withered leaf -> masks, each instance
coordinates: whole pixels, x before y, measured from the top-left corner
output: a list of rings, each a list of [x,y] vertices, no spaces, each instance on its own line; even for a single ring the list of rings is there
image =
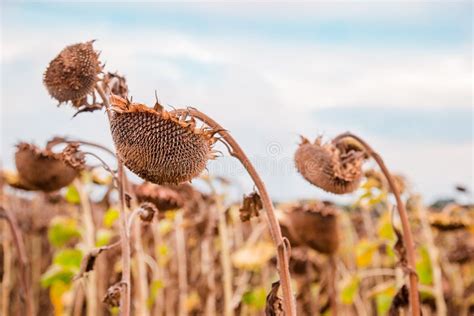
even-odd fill
[[[397,238],[396,242],[394,246],[394,250],[397,255],[399,259],[398,265],[400,265],[405,272],[409,272],[408,266],[407,253],[405,245],[403,239],[403,237],[399,229],[393,226],[393,229],[395,233]]]
[[[398,291],[396,295],[395,295],[393,299],[388,313],[389,315],[390,316],[398,316],[400,315],[399,310],[402,308],[407,308],[409,304],[409,293],[408,289],[406,285],[403,285]]]
[[[262,208],[262,202],[260,196],[257,192],[252,192],[251,194],[244,196],[242,205],[239,211],[240,218],[242,222],[248,221],[253,217],[257,217],[259,216],[259,212]]]
[[[153,203],[149,202],[143,202],[142,204],[141,202],[139,216],[142,221],[147,222],[151,222],[153,219],[154,215],[158,213],[158,211],[156,207]]]
[[[81,278],[84,274],[93,270],[95,262],[97,258],[100,253],[111,248],[115,246],[117,244],[114,244],[109,246],[105,246],[93,249],[88,253],[84,257],[82,260],[79,272],[74,278],[74,280]]]
[[[79,143],[69,143],[64,149],[61,154],[61,157],[63,161],[76,170],[83,170],[85,167],[85,154],[79,150]]]
[[[128,94],[128,88],[125,77],[121,76],[117,73],[113,73],[109,72],[108,73],[104,75],[104,79],[103,80],[105,85],[110,86],[110,83],[114,83],[112,86],[111,93],[115,95],[121,96],[123,98],[127,98]]]
[[[272,283],[272,288],[267,296],[266,301],[265,315],[268,316],[283,316],[284,314],[283,306],[283,302],[281,298],[278,296],[278,292],[280,285],[280,281],[275,281],[277,282]]]
[[[110,308],[114,307],[118,307],[120,304],[122,286],[125,286],[125,284],[121,282],[115,284],[108,288],[107,292],[102,301],[104,303]]]
[[[126,207],[130,209],[131,207],[132,196],[130,194],[126,193],[125,194],[125,201]]]

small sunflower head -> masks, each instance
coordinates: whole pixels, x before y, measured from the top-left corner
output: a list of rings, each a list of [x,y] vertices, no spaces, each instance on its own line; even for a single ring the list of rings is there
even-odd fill
[[[102,70],[98,54],[93,48],[93,40],[85,43],[80,43],[68,46],[61,51],[49,64],[44,74],[43,81],[50,95],[61,103],[71,101],[76,101],[85,97],[93,91],[95,85],[98,80],[98,75]]]
[[[26,184],[29,188],[46,192],[50,192],[58,190],[65,186],[69,185],[79,173],[81,168],[76,168],[65,162],[61,153],[55,153],[48,149],[41,149],[32,144],[22,142],[17,145],[17,150],[15,156],[15,161],[18,173],[22,183]]]
[[[198,176],[205,168],[208,160],[214,158],[215,154],[212,148],[216,140],[214,131],[205,127],[197,128],[194,119],[176,115],[166,111],[158,105],[153,109],[142,104],[132,103],[127,100],[117,96],[112,96],[110,101],[112,114],[111,119],[111,131],[118,155],[124,164],[133,172],[145,180],[158,184],[177,184],[189,181]]]
[[[296,245],[303,245],[325,254],[331,254],[336,252],[338,248],[340,239],[340,234],[338,226],[338,208],[333,204],[329,202],[325,202],[315,201],[293,205],[286,210],[283,214],[284,222],[286,226],[286,232],[289,236],[290,241]]]
[[[314,144],[302,136],[302,141],[297,150],[294,157],[296,167],[298,171],[306,180],[324,190],[331,193],[340,194],[350,193],[357,189],[363,176],[362,167],[364,161],[367,157],[361,147],[343,140],[335,144],[331,142],[323,144],[321,138],[317,138]]]

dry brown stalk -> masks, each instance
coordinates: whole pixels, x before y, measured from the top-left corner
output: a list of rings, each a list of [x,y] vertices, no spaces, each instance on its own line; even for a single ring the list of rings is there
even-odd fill
[[[28,259],[26,253],[24,241],[16,219],[14,215],[8,210],[1,206],[0,207],[0,218],[4,219],[8,222],[18,254],[20,267],[20,278],[23,290],[24,297],[25,301],[25,315],[29,316],[33,316],[33,298],[31,290],[30,277],[28,265]]]
[[[130,316],[130,311],[131,285],[130,278],[131,280],[130,258],[131,252],[130,248],[129,235],[127,232],[127,221],[126,212],[124,183],[125,181],[124,169],[122,161],[117,156],[118,172],[118,185],[120,204],[120,231],[122,255],[122,284],[123,282],[120,308],[122,316]],[[95,86],[98,93],[102,99],[107,111],[109,119],[110,121],[110,110],[109,112],[110,105],[105,91],[100,85],[96,84]]]
[[[239,160],[245,168],[254,182],[262,200],[263,206],[266,212],[269,226],[272,238],[277,250],[277,257],[278,269],[283,295],[283,303],[285,312],[287,316],[291,316],[296,315],[296,308],[292,290],[289,268],[289,243],[284,241],[279,224],[276,217],[273,205],[264,183],[258,174],[256,170],[240,146],[230,134],[220,125],[210,117],[194,108],[189,108],[185,110],[176,110],[169,113],[182,114],[188,114],[200,120],[211,128],[219,133],[229,146],[231,150],[230,154]]]
[[[409,285],[410,298],[411,312],[413,316],[420,316],[420,306],[418,290],[418,279],[415,270],[416,264],[415,247],[408,217],[404,204],[401,199],[397,186],[391,174],[385,164],[381,156],[373,150],[371,146],[359,137],[351,133],[347,132],[333,138],[333,144],[346,138],[352,138],[361,144],[364,148],[369,156],[370,156],[376,161],[385,177],[386,177],[389,185],[395,197],[398,211],[401,221],[403,233],[403,242],[407,252],[410,287]]]

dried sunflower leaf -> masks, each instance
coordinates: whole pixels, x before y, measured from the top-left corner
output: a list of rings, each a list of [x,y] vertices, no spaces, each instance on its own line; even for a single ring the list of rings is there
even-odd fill
[[[107,291],[107,292],[102,301],[110,308],[114,307],[118,307],[120,304],[121,295],[122,289],[123,286],[127,286],[124,283],[120,282],[111,286]]]
[[[405,308],[408,307],[409,303],[409,293],[408,289],[406,285],[403,285],[396,294],[393,299],[388,313],[389,315],[390,316],[396,316],[400,315],[399,311],[401,308]]]
[[[268,316],[283,316],[284,314],[283,306],[283,302],[281,298],[278,296],[278,292],[280,285],[280,281],[275,281],[277,282],[272,283],[272,288],[267,296],[266,301],[265,315]]]
[[[259,212],[263,207],[262,202],[260,196],[257,192],[252,192],[252,193],[246,196],[244,196],[242,206],[239,210],[239,212],[240,218],[242,222],[248,221],[253,217],[257,217],[259,216]]]

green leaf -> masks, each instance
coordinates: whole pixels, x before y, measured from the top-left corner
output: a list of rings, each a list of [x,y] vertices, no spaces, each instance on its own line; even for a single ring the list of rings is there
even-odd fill
[[[81,250],[76,249],[65,249],[60,251],[54,256],[53,263],[62,267],[65,268],[79,269],[80,267],[83,255]]]
[[[78,228],[75,220],[63,217],[56,217],[52,222],[50,227],[48,230],[48,239],[52,245],[56,247],[60,247],[64,245],[72,239],[81,236],[81,234]]]
[[[368,190],[371,190],[373,188],[378,188],[379,184],[380,183],[376,180],[372,178],[368,178],[361,186],[361,188]]]
[[[83,170],[81,173],[81,182],[84,184],[88,184],[92,182],[92,176],[91,172],[87,171],[88,170]]]
[[[50,289],[50,300],[54,308],[54,314],[57,315],[63,315],[64,313],[63,295],[70,289],[70,285],[69,284],[65,284],[62,282],[57,282],[53,284],[52,285]]]
[[[342,289],[340,293],[340,299],[342,303],[348,305],[352,305],[356,294],[357,294],[359,287],[360,283],[360,279],[356,276],[353,276],[343,281],[343,285]]]
[[[255,244],[247,246],[244,246],[237,250],[233,253],[231,259],[233,264],[236,268],[241,269],[253,271],[258,270],[267,265],[269,260],[275,255],[275,251],[273,245],[269,242],[264,241],[260,241]]]
[[[170,259],[170,250],[166,244],[159,244],[155,249],[157,256],[158,265],[162,267],[163,267],[167,264]]]
[[[103,220],[104,227],[111,228],[120,215],[119,210],[118,210],[114,208],[109,208],[104,215]]]
[[[394,297],[396,293],[396,288],[393,286],[391,286],[378,293],[375,297],[377,311],[377,315],[386,315],[388,311],[390,308],[393,298]]]
[[[170,220],[166,218],[159,221],[159,232],[161,236],[164,236],[171,232],[173,229],[173,221]]]
[[[62,267],[55,265],[54,265],[51,267],[42,275],[41,280],[41,285],[43,288],[47,288],[56,283],[61,282],[65,284],[70,284],[75,274],[72,270],[62,268]]]
[[[381,192],[381,193],[371,198],[368,202],[369,205],[372,206],[379,204],[386,200],[387,196],[387,193],[385,192]]]
[[[109,244],[111,239],[113,235],[112,231],[108,229],[98,229],[97,233],[96,234],[96,247],[100,247],[105,246]]]
[[[386,211],[380,218],[378,221],[377,228],[378,236],[382,239],[390,241],[395,241],[396,237],[395,233],[392,226],[391,219],[391,215],[389,211]]]
[[[356,258],[356,262],[357,266],[363,268],[369,266],[372,262],[373,256],[376,251],[378,247],[378,244],[372,241],[370,241],[366,239],[361,239],[355,247]]]
[[[258,288],[251,291],[246,292],[242,297],[242,302],[247,305],[248,305],[257,310],[263,310],[266,304],[266,292],[264,288]]]
[[[429,255],[427,248],[424,246],[418,248],[419,255],[420,259],[417,261],[416,266],[416,271],[419,277],[420,283],[426,285],[431,285],[433,282],[433,274],[432,267]]]
[[[163,244],[162,244],[158,246],[157,251],[158,249],[159,256],[167,257],[169,254],[169,249],[167,245]]]
[[[154,280],[150,285],[150,291],[149,296],[147,299],[147,304],[148,308],[151,308],[153,305],[155,301],[157,295],[160,290],[164,288],[164,282],[161,280]]]
[[[73,185],[69,185],[65,194],[65,198],[68,203],[73,204],[79,205],[80,203],[80,196],[75,186]]]

